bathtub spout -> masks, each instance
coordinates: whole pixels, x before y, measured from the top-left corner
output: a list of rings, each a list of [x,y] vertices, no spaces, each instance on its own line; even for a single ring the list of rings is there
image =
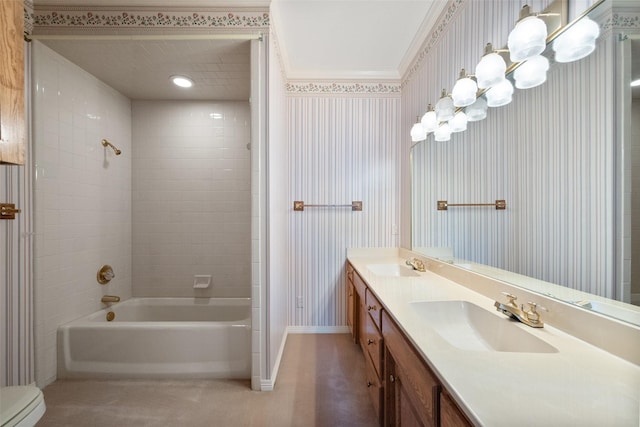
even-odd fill
[[[105,295],[101,298],[101,302],[104,303],[116,303],[120,301],[120,297],[119,296]]]

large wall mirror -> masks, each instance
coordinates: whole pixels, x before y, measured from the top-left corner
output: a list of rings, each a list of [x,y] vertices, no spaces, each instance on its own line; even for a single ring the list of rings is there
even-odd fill
[[[557,298],[584,308],[640,325],[640,300],[640,132],[640,88],[632,93],[631,80],[640,78],[640,29],[625,17],[640,15],[640,7],[633,3],[605,0],[587,14],[602,27],[595,52],[578,62],[552,64],[545,84],[531,89],[516,90],[511,105],[489,109],[486,120],[468,124],[467,131],[452,136],[449,142],[435,142],[433,137],[415,144],[411,150],[412,186],[412,248],[429,256]],[[503,210],[490,206],[450,206],[457,204],[491,204],[504,199],[507,208]],[[450,208],[437,210],[438,201],[448,201]]]

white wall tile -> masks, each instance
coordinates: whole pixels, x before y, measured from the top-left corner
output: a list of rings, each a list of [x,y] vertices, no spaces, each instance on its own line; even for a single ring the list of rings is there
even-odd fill
[[[133,244],[135,256],[133,262],[133,291],[135,296],[251,296],[250,192],[250,169],[246,166],[251,156],[245,145],[249,142],[249,104],[245,102],[205,102],[133,101],[133,136],[135,153],[133,163]],[[197,274],[212,274],[212,287],[204,290],[193,290],[193,277]],[[220,139],[215,137],[215,129],[224,131]],[[219,113],[224,119],[215,119]]]
[[[57,326],[102,308],[100,297],[107,293],[119,295],[125,299],[131,296],[131,111],[129,100],[38,42],[33,42],[34,114],[34,153],[37,175],[35,183],[36,217],[36,278],[35,282],[36,304],[36,381],[41,387],[56,378],[55,334]],[[117,277],[108,285],[102,286],[96,282],[96,273],[102,264],[112,264]],[[119,156],[101,146],[101,138],[107,138],[124,153]]]

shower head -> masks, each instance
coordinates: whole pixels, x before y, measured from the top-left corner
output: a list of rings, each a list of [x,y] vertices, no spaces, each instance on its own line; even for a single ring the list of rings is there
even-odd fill
[[[105,139],[102,140],[102,145],[105,147],[109,146],[110,147],[111,147],[116,155],[120,155],[122,152],[121,150],[117,148],[107,140]]]

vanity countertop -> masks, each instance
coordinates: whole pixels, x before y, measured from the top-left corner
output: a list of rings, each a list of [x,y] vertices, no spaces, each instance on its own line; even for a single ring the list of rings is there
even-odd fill
[[[454,348],[420,318],[409,303],[419,301],[465,300],[479,306],[509,322],[513,322],[494,308],[494,300],[430,271],[419,273],[419,277],[387,277],[374,274],[367,266],[371,264],[405,264],[398,251],[357,249],[347,253],[349,261],[409,338],[467,415],[475,424],[487,426],[511,426],[516,425],[539,426],[625,426],[636,427],[640,425],[640,366],[614,355],[547,324],[542,328],[532,328],[516,322],[514,326],[521,328],[556,348],[558,352],[544,353],[471,351]],[[640,342],[630,343],[640,353]],[[543,322],[546,313],[541,312]]]

